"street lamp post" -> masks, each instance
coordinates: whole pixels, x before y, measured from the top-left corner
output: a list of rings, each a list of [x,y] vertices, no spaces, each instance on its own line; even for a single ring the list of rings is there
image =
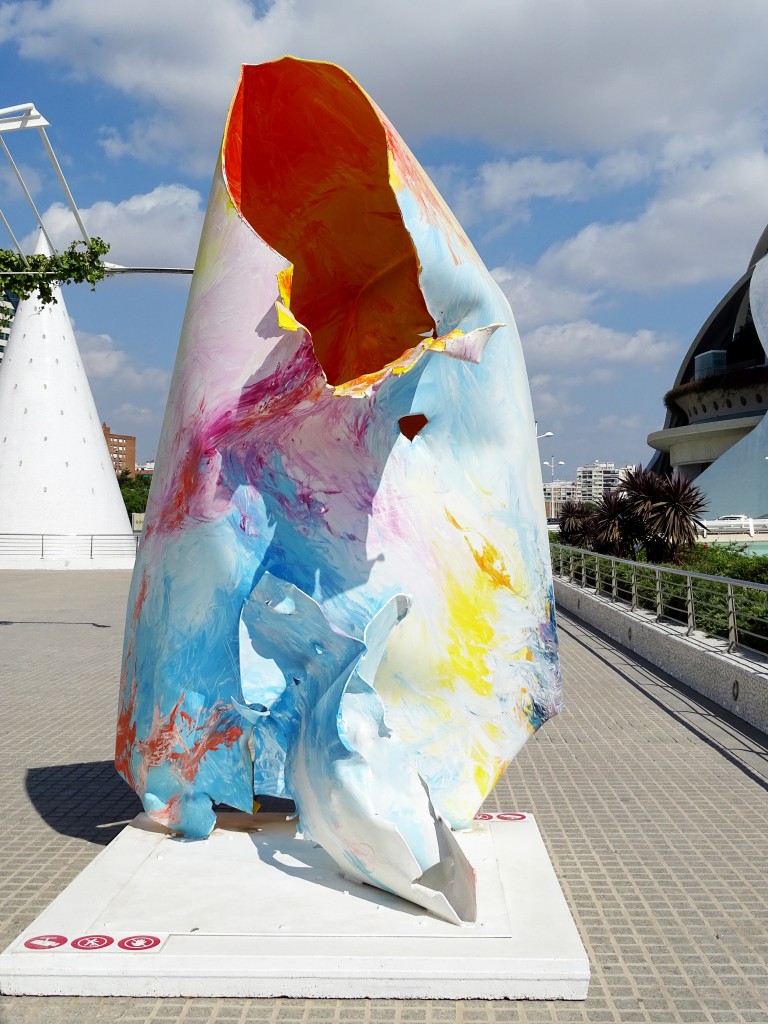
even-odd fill
[[[556,502],[554,493],[555,471],[556,467],[565,465],[564,461],[560,460],[556,461],[554,455],[553,455],[549,461],[544,461],[543,464],[551,469],[551,473],[552,477],[551,481],[550,504],[550,508],[551,518],[556,518],[559,512]]]

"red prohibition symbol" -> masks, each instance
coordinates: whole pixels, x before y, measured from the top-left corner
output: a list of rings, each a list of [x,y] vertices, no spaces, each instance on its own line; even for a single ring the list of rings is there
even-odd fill
[[[157,936],[151,935],[134,935],[122,939],[118,941],[118,947],[124,950],[135,951],[140,951],[152,949],[160,945],[161,941]]]
[[[24,942],[25,947],[32,950],[48,950],[56,948],[66,944],[68,940],[65,936],[52,934],[31,937]]]
[[[113,944],[114,939],[106,935],[96,934],[92,935],[81,936],[72,940],[71,945],[75,949],[87,951],[93,951],[105,948]]]
[[[507,822],[521,821],[526,819],[527,815],[523,813],[515,812],[509,812],[494,814],[482,812],[478,812],[474,817],[474,820],[479,820],[486,821],[495,819]]]

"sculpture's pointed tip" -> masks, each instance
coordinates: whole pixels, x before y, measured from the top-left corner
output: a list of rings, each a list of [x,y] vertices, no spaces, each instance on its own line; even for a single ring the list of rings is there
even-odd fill
[[[45,232],[41,226],[38,230],[35,242],[34,253],[36,255],[52,256],[52,250]]]

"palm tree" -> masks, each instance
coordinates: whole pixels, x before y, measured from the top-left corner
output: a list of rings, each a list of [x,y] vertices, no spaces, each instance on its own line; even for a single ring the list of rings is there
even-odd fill
[[[558,520],[560,535],[565,543],[573,546],[591,548],[594,538],[594,526],[592,518],[595,506],[578,501],[568,500],[562,503]]]
[[[676,472],[672,477],[664,478],[664,487],[663,500],[657,504],[652,513],[648,525],[650,530],[664,541],[666,558],[670,561],[679,561],[681,551],[695,543],[697,535],[697,527],[701,526],[700,514],[706,508],[706,500],[701,490]]]
[[[605,491],[597,503],[593,514],[594,538],[595,551],[620,557],[633,557],[635,544],[643,539],[642,521],[631,511],[629,498],[619,489]]]
[[[642,540],[648,560],[654,562],[677,561],[682,549],[693,544],[696,538],[696,529],[700,524],[699,514],[704,510],[706,500],[699,488],[676,473],[671,477],[666,477],[638,466],[626,474],[621,486],[626,497],[629,513],[642,524],[643,534]]]

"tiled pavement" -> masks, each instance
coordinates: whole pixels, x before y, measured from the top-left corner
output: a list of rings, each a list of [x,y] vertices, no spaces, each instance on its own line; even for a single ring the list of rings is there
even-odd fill
[[[768,748],[763,736],[737,725],[572,620],[561,617],[561,642],[568,708],[559,719],[547,724],[514,762],[488,803],[489,808],[534,811],[590,957],[593,975],[587,1002],[234,1000],[1,998],[0,1022],[244,1022],[248,1021],[477,1022],[768,1022]],[[18,573],[0,572],[0,946],[5,947],[137,812],[137,800],[110,767],[127,573]]]

